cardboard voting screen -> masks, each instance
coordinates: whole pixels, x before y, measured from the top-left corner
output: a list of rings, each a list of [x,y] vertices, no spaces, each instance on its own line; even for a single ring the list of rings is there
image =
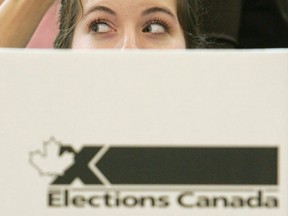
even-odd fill
[[[284,50],[258,51],[100,51],[54,51],[0,50],[0,166],[1,170],[0,189],[0,215],[18,216],[25,215],[35,216],[92,215],[155,215],[239,216],[286,216],[288,212],[287,167],[288,161],[288,52]]]

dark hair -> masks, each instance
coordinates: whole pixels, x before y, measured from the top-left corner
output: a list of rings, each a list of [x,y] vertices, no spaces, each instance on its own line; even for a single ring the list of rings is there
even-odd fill
[[[177,13],[178,19],[184,33],[186,45],[186,48],[193,48],[202,47],[202,40],[200,35],[199,24],[199,0],[177,0]],[[54,42],[54,48],[70,48],[73,39],[73,35],[78,19],[82,16],[83,10],[83,6],[80,0],[61,0],[61,6],[59,15],[60,15],[59,22],[60,20],[59,28],[59,32]]]
[[[204,37],[201,35],[200,30],[200,14],[201,4],[199,0],[177,0],[177,15],[180,25],[181,26],[184,33],[186,44],[186,48],[200,48],[204,46]]]

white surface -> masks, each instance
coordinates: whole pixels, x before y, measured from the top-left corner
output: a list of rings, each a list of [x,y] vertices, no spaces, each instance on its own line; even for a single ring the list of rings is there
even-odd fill
[[[213,216],[234,215],[288,216],[287,208],[288,132],[288,50],[244,51],[148,51],[144,52],[136,51],[125,52],[109,51],[85,51],[77,52],[0,50],[0,166],[1,170],[0,187],[0,215],[18,216],[23,215],[37,216],[42,215],[96,215],[158,215],[163,214],[171,216],[186,215]],[[47,190],[50,178],[40,177],[28,162],[29,152],[41,148],[43,142],[48,140],[52,136],[63,143],[71,144],[79,148],[84,144],[170,145],[223,146],[279,146],[280,151],[279,192],[280,208],[272,210],[260,209],[191,209],[186,210],[175,207],[164,209],[124,209],[91,208],[79,209],[71,208],[48,209],[47,204]]]

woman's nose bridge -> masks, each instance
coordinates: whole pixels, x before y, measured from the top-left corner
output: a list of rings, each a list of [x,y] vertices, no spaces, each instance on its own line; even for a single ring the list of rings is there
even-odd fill
[[[122,43],[122,47],[120,48],[125,49],[135,49],[140,48],[139,45],[139,43],[140,39],[138,38],[139,36],[134,29],[127,29],[123,34]]]

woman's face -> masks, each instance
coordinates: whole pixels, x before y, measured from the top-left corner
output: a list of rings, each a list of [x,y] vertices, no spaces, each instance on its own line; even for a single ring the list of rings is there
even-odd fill
[[[125,49],[129,48],[133,49],[142,48],[162,49],[185,48],[185,39],[181,27],[177,18],[177,5],[176,0],[82,0],[84,10],[83,15],[77,23],[74,33],[72,44],[72,48],[116,48]]]

